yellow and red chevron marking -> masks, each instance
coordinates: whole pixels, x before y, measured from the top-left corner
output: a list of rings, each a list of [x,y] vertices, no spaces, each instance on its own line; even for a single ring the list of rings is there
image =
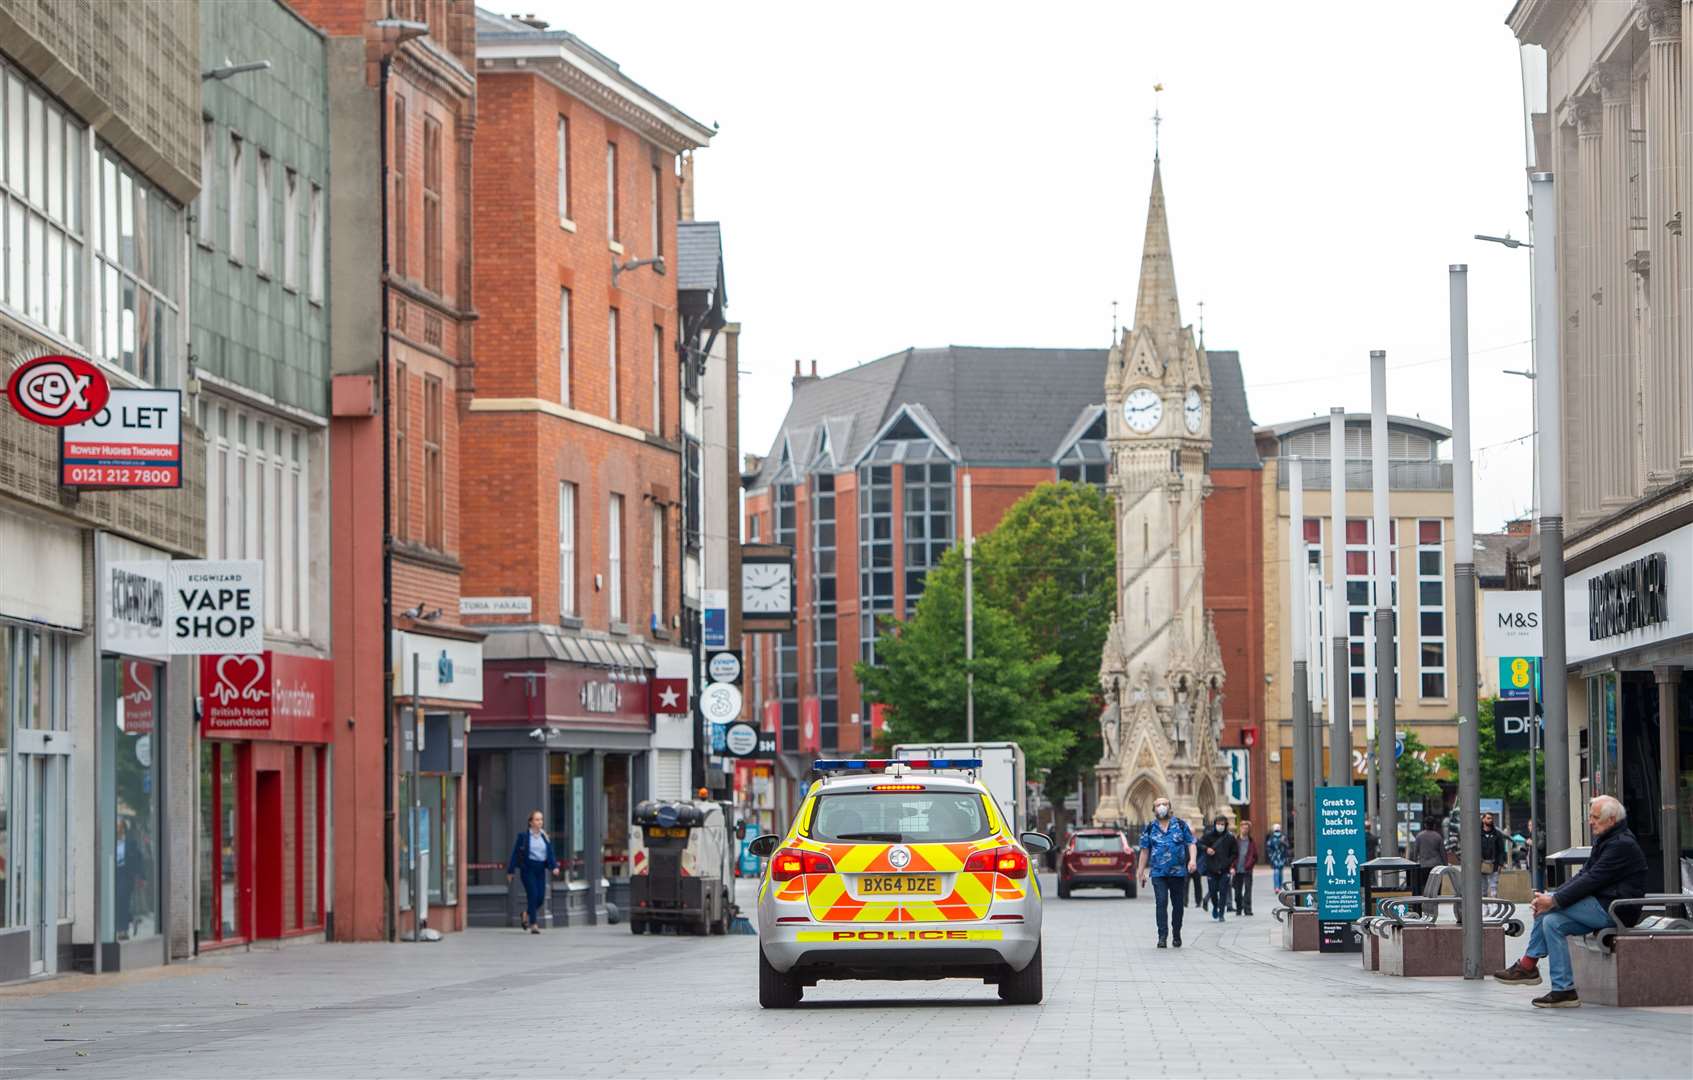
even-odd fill
[[[828,853],[837,868],[836,874],[808,875],[780,884],[777,898],[792,901],[804,895],[813,918],[823,922],[918,922],[975,921],[985,918],[996,895],[1009,899],[1021,899],[1025,893],[1021,885],[994,873],[962,872],[963,865],[973,851],[993,848],[1003,842],[996,837],[980,841],[949,844],[909,844],[911,858],[902,871],[894,868],[887,858],[891,845],[883,843],[853,844],[825,844],[801,841],[795,845]],[[904,896],[867,900],[851,897],[844,874],[929,872],[953,875],[951,894],[939,898]],[[804,881],[803,890],[787,888]]]

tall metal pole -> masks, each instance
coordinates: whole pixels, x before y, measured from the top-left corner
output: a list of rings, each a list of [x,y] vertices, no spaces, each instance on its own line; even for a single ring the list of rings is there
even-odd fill
[[[1325,736],[1328,718],[1334,714],[1332,678],[1325,680],[1320,677],[1327,673],[1332,657],[1325,661],[1316,683],[1324,698],[1320,712],[1312,709],[1310,732],[1312,757],[1310,771],[1313,787],[1326,783],[1327,762]],[[1332,591],[1322,578],[1319,567],[1315,575],[1308,575],[1307,584],[1314,578],[1316,582],[1317,604],[1322,610],[1326,619],[1332,608],[1330,601]],[[1320,656],[1324,655],[1326,643],[1322,624],[1315,622],[1307,638],[1312,649]],[[1315,854],[1313,821],[1312,846],[1310,854]]]
[[[411,690],[412,747],[410,787],[412,798],[407,827],[409,836],[408,851],[410,862],[410,888],[413,925],[412,941],[422,941],[420,877],[421,868],[418,856],[420,842],[419,827],[421,804],[419,778],[422,731],[419,673],[420,651],[414,650],[412,654]]]
[[[1334,406],[1330,411],[1330,452],[1331,528],[1330,593],[1328,607],[1332,652],[1331,677],[1333,686],[1328,781],[1331,786],[1347,786],[1351,780],[1351,728],[1350,673],[1346,592],[1346,493],[1345,410]]]
[[[1481,914],[1478,711],[1476,581],[1474,561],[1472,469],[1470,453],[1467,267],[1459,263],[1449,267],[1450,336],[1455,534],[1453,552],[1455,591],[1454,615],[1457,632],[1457,706],[1459,734],[1459,780],[1464,966],[1465,979],[1483,979]]]
[[[1304,529],[1302,460],[1297,456],[1288,458],[1290,499],[1289,565],[1290,615],[1289,631],[1292,665],[1293,790],[1294,822],[1292,837],[1296,858],[1313,853],[1310,705],[1307,664],[1306,609],[1308,576]]]
[[[1546,786],[1543,827],[1549,855],[1570,845],[1570,789],[1565,620],[1561,402],[1562,390],[1556,258],[1557,244],[1557,213],[1552,172],[1531,175],[1531,204],[1535,245],[1533,249],[1536,428],[1538,432],[1540,513],[1539,530],[1542,597],[1543,657],[1542,666]]]
[[[974,673],[973,669],[974,649],[973,610],[973,506],[972,477],[967,471],[963,478],[964,547],[964,587],[966,674],[966,725],[965,742],[971,743],[975,742],[974,727]]]
[[[1537,804],[1538,790],[1537,763],[1540,747],[1540,692],[1537,686],[1543,676],[1538,670],[1531,675],[1530,690],[1529,728],[1530,738],[1529,771],[1529,813],[1534,833],[1528,837],[1528,858],[1529,878],[1532,890],[1539,890],[1538,870],[1537,841],[1543,834],[1544,822]]]
[[[1399,855],[1395,749],[1396,745],[1397,644],[1394,614],[1396,606],[1393,588],[1393,551],[1390,500],[1391,481],[1388,456],[1386,351],[1375,350],[1370,353],[1371,392],[1372,498],[1375,558],[1374,663],[1376,686],[1377,727],[1374,743],[1379,771],[1376,822],[1383,839],[1380,855],[1395,856]]]

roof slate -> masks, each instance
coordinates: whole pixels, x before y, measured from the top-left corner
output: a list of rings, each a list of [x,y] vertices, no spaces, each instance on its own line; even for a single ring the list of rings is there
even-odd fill
[[[719,222],[701,221],[684,221],[677,224],[676,280],[678,290],[708,291],[717,289],[720,284],[719,272],[722,260],[721,228]]]
[[[1238,351],[1207,351],[1212,387],[1212,445],[1210,460],[1212,469],[1261,469],[1262,465],[1257,451]]]
[[[1107,349],[1012,348],[951,346],[941,348],[903,350],[825,378],[798,380],[787,415],[753,488],[766,486],[780,469],[783,438],[790,439],[797,465],[805,467],[820,424],[829,424],[832,455],[839,468],[854,463],[903,405],[910,404],[953,445],[966,463],[1046,465],[1052,463],[1062,435],[1073,429],[1084,412],[1103,401]],[[1209,353],[1213,367],[1213,467],[1219,467],[1218,448],[1227,448],[1227,467],[1259,468],[1236,352]],[[1220,387],[1218,365],[1226,369]]]

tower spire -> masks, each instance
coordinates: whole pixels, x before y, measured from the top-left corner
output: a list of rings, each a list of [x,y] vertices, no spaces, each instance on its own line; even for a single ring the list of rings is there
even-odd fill
[[[1134,330],[1151,334],[1161,360],[1165,363],[1176,361],[1181,321],[1165,201],[1161,178],[1161,162],[1155,157],[1134,319]]]

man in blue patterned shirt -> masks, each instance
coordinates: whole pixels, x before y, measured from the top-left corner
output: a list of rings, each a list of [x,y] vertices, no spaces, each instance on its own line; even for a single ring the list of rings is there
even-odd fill
[[[1155,894],[1159,948],[1165,948],[1169,921],[1169,909],[1173,908],[1175,948],[1182,945],[1183,894],[1187,875],[1195,873],[1197,864],[1197,850],[1195,838],[1185,821],[1173,817],[1169,798],[1158,797],[1153,804],[1155,820],[1144,827],[1140,839],[1139,875],[1141,887],[1145,888],[1150,878]]]

